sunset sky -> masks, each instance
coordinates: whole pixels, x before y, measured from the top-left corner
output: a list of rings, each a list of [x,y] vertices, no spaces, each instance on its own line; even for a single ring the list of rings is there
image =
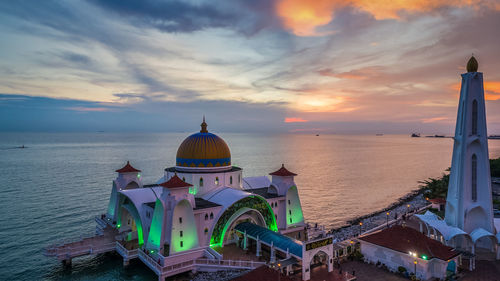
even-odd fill
[[[479,71],[484,73],[489,134],[500,134],[500,0],[430,0],[416,1],[394,0],[233,0],[229,1],[207,0],[171,1],[148,0],[138,1],[127,0],[45,1],[0,1],[0,131],[122,131],[187,132],[196,131],[203,115],[207,115],[208,129],[223,132],[372,133],[453,133],[461,78],[472,52],[479,61]]]

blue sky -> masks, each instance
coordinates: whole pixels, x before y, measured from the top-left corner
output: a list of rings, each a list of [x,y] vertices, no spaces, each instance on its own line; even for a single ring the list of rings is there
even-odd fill
[[[449,134],[453,132],[457,106],[460,76],[471,53],[475,54],[484,73],[489,132],[500,134],[500,55],[500,2],[471,0],[417,1],[389,1],[339,0],[213,1],[162,1],[156,0],[134,1],[50,1],[4,1],[0,3],[0,131],[196,131],[204,114],[214,130],[235,132],[356,133],[408,133],[414,131]]]

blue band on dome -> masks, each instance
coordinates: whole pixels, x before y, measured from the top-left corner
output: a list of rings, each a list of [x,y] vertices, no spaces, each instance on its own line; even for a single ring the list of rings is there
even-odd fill
[[[180,158],[176,158],[176,163],[177,166],[188,167],[212,167],[227,166],[231,165],[231,159],[229,156],[228,158],[208,159],[194,159]]]

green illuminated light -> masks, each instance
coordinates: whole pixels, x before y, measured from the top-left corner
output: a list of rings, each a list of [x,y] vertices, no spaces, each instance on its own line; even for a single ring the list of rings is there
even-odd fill
[[[117,228],[120,228],[121,226],[121,224],[117,224]]]
[[[427,256],[423,255],[422,258],[422,259],[427,260],[428,259]]]
[[[140,178],[141,176],[141,174],[137,174],[137,178]]]

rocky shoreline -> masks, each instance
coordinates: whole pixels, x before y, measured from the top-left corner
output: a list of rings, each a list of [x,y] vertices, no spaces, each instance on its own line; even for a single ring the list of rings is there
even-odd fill
[[[389,221],[394,220],[396,215],[399,219],[403,214],[419,209],[428,205],[428,201],[423,196],[424,189],[418,189],[412,191],[385,208],[369,214],[358,217],[348,221],[348,225],[329,230],[329,234],[333,234],[335,240],[339,242],[359,235],[360,231],[364,232],[386,223],[388,218]],[[385,215],[389,211],[389,216]],[[362,226],[358,225],[361,221]]]

